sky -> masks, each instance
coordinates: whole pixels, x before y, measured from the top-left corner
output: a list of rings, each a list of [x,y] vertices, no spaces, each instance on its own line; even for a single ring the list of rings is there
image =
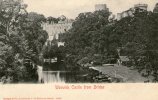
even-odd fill
[[[45,15],[47,17],[49,16],[58,17],[62,15],[64,15],[69,18],[73,18],[77,17],[79,13],[86,12],[93,12],[95,9],[95,4],[106,4],[107,6],[113,14],[116,14],[125,10],[129,9],[129,8],[134,6],[134,4],[143,3],[149,4],[148,5],[148,10],[153,10],[153,7],[154,9],[156,3],[158,3],[158,0],[24,0],[24,3],[28,4],[28,6],[27,11],[30,12],[37,12],[37,13]]]

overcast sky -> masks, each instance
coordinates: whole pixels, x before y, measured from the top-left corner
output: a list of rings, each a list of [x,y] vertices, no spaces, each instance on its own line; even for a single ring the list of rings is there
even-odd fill
[[[44,14],[47,18],[48,16],[59,17],[60,15],[64,15],[69,18],[73,18],[77,17],[78,14],[82,12],[89,12],[94,11],[95,4],[107,4],[107,6],[110,10],[112,12],[115,14],[119,12],[123,11],[131,7],[133,7],[134,4],[141,3],[145,3],[149,5],[148,9],[152,11],[155,5],[158,1],[158,0],[24,0],[25,3],[28,4],[28,8],[27,9],[30,13],[31,11],[36,12],[42,14]]]

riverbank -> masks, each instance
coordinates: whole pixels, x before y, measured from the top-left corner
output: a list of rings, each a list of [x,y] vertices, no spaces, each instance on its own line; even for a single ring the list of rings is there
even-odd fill
[[[148,79],[144,77],[136,70],[131,70],[129,67],[121,65],[113,64],[115,65],[108,65],[104,64],[106,65],[95,66],[91,65],[90,67],[90,64],[87,68],[91,69],[89,70],[94,70],[98,72],[100,74],[94,77],[93,78],[94,82],[105,82],[103,81],[112,82],[116,82],[131,83],[143,83],[147,81],[148,81]]]

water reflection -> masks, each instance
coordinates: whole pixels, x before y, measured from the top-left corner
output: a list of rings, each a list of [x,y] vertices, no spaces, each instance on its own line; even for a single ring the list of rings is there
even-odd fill
[[[71,82],[75,81],[75,76],[76,74],[72,72],[60,70],[55,70],[47,69],[47,70],[42,67],[43,66],[38,66],[37,72],[38,74],[38,82],[41,83],[64,83]]]
[[[58,71],[43,71],[43,82],[46,83],[65,83],[66,81],[65,82],[66,78],[65,75],[66,77],[66,72]]]

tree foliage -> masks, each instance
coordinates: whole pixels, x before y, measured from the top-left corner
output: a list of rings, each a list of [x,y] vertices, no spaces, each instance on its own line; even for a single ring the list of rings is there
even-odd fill
[[[47,39],[48,36],[46,32],[42,30],[42,26],[41,28],[40,23],[44,19],[40,19],[41,15],[35,14],[37,16],[31,17],[29,17],[33,15],[27,13],[26,9],[27,5],[23,4],[20,0],[3,0],[2,2],[1,0],[0,17],[0,66],[0,77],[12,78],[13,81],[26,81],[30,80],[35,77],[36,72],[34,64],[38,64],[39,56],[41,52],[42,47]]]
[[[119,23],[116,32],[119,30],[123,33],[122,37],[124,38],[120,40],[123,42],[121,43],[123,48],[122,48],[124,55],[130,56],[129,57],[133,63],[132,62],[132,66],[136,66],[134,67],[140,71],[140,72],[144,70],[147,72],[147,76],[154,75],[155,78],[155,74],[157,75],[158,68],[157,66],[158,62],[157,63],[158,52],[158,48],[157,44],[158,40],[157,41],[158,34],[157,36],[158,28],[158,14],[150,12],[136,12],[134,17],[132,18],[130,18],[124,19],[118,22]],[[156,79],[157,77],[156,75]]]
[[[118,50],[122,50],[120,52],[121,56],[127,56],[129,57],[131,62],[133,64],[128,66],[134,66],[140,72],[144,70],[146,71],[148,75],[146,76],[154,76],[156,81],[157,79],[158,81],[158,66],[157,68],[158,62],[158,44],[157,46],[158,38],[158,14],[156,13],[146,11],[140,12],[136,10],[134,13],[134,16],[122,18],[122,20],[109,22],[108,18],[110,14],[109,12],[99,11],[91,13],[92,12],[86,13],[82,13],[78,16],[73,24],[73,28],[68,32],[62,36],[64,38],[60,39],[65,42],[65,46],[66,52],[68,56],[68,61],[73,60],[69,63],[73,62],[75,63],[80,60],[86,58],[84,57],[88,57],[89,61],[93,61],[98,59],[99,56],[99,58],[101,63],[117,63],[115,62],[119,57],[119,55]]]
[[[110,12],[104,11],[96,11],[94,12],[82,13],[78,15],[78,16],[73,24],[73,28],[63,36],[63,42],[64,40],[66,44],[65,45],[68,55],[75,56],[75,62],[76,62],[83,58],[88,57],[90,60],[91,61],[99,59],[101,59],[97,61],[104,62],[108,62],[109,61],[104,59],[107,58],[111,59],[116,56],[117,56],[115,48],[116,48],[118,44],[116,39],[118,38],[115,36],[117,35],[115,35],[110,37],[110,34],[112,34],[114,27],[114,25],[112,24],[108,24],[110,23],[108,19],[110,15]],[[100,55],[100,57],[97,57],[97,55]],[[113,37],[116,37],[115,39]]]

